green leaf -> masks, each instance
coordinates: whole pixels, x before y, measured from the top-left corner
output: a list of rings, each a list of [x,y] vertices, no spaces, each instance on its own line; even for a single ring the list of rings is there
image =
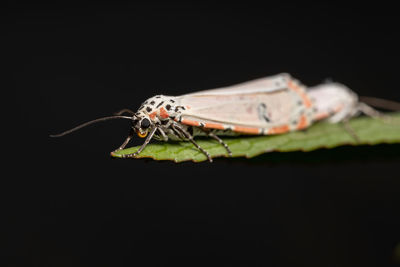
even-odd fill
[[[351,134],[345,130],[342,124],[332,124],[325,122],[320,122],[305,130],[278,135],[266,136],[245,136],[222,138],[230,148],[234,157],[245,157],[250,158],[265,153],[275,151],[285,152],[296,151],[310,151],[321,148],[331,148],[343,145],[372,145],[382,143],[400,143],[400,113],[392,113],[387,121],[366,117],[361,117],[352,119],[349,124],[360,140],[358,143]],[[150,144],[136,157],[138,158],[152,158],[156,160],[171,160],[178,162],[191,160],[195,162],[199,162],[207,160],[206,156],[197,149],[189,142],[167,142]],[[213,139],[196,138],[196,142],[207,151],[208,151],[213,158],[227,155],[225,148]],[[125,154],[135,153],[140,146],[136,146],[112,153],[113,157],[120,157]]]

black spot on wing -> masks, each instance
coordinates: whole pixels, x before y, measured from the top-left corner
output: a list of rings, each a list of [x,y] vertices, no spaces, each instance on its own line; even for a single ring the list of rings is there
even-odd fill
[[[168,104],[165,106],[168,111],[171,109],[171,105]]]
[[[174,103],[176,102],[172,99],[168,100],[172,103]]]
[[[165,101],[161,101],[156,107],[157,108],[161,106],[164,102]]]
[[[153,110],[149,107],[147,107],[146,110],[147,112],[151,112]]]
[[[161,124],[164,125],[168,124],[169,120],[163,120],[162,119]]]
[[[151,101],[150,104],[150,105],[154,105],[155,103],[155,101]]]
[[[270,120],[266,113],[267,113],[267,107],[265,103],[260,103],[258,107],[257,108],[260,119],[262,118],[263,119],[267,122],[270,122]]]
[[[181,106],[176,106],[175,111],[176,112],[180,111],[178,110],[180,109],[185,110],[185,107]]]

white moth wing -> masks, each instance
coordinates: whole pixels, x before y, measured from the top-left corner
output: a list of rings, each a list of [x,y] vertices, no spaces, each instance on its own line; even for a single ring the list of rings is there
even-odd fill
[[[226,91],[222,94],[192,94],[179,97],[180,104],[186,108],[181,114],[182,119],[194,120],[200,122],[209,122],[220,123],[228,125],[237,125],[253,127],[266,128],[287,124],[297,115],[304,106],[299,106],[298,103],[301,100],[299,95],[288,89],[284,89],[270,92],[258,92],[244,93],[242,90],[240,94],[232,92],[229,95]]]
[[[222,95],[243,94],[260,93],[272,92],[281,90],[285,88],[289,79],[291,78],[289,74],[283,73],[277,75],[258,79],[249,81],[231,86],[214,89],[209,90],[205,90],[184,95],[185,96],[192,96],[215,95]]]

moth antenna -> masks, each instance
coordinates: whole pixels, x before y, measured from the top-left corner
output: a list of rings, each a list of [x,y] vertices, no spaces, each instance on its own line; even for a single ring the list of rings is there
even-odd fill
[[[50,135],[50,137],[61,137],[71,133],[89,125],[99,122],[114,119],[130,119],[130,120],[134,117],[116,115],[112,116],[104,117],[92,120],[79,125],[71,129],[65,131],[61,133],[53,135]]]
[[[393,101],[379,98],[373,97],[363,96],[358,97],[360,98],[361,102],[363,102],[371,106],[378,108],[380,108],[393,111],[399,111],[400,109],[400,103],[398,102]]]

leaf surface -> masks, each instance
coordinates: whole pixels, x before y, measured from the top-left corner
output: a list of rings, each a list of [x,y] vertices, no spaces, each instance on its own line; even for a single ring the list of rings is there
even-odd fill
[[[341,123],[337,124],[332,124],[325,122],[319,122],[304,131],[298,131],[285,134],[268,136],[250,136],[228,137],[221,137],[230,148],[234,157],[245,157],[250,158],[265,153],[275,151],[283,152],[298,151],[310,151],[322,148],[331,148],[343,145],[373,145],[383,143],[400,143],[400,113],[393,113],[388,116],[388,120],[375,119],[368,117],[361,117],[352,119],[349,124],[361,141],[357,142],[352,135],[347,132]],[[149,144],[136,158],[152,158],[155,160],[172,160],[176,162],[189,161],[199,162],[207,160],[206,156],[199,151],[189,142],[170,142]],[[207,151],[214,158],[223,156],[227,157],[227,153],[224,147],[214,140],[201,138],[196,138],[196,142]],[[139,145],[112,153],[114,157],[121,157],[122,155],[136,152],[139,148]]]

